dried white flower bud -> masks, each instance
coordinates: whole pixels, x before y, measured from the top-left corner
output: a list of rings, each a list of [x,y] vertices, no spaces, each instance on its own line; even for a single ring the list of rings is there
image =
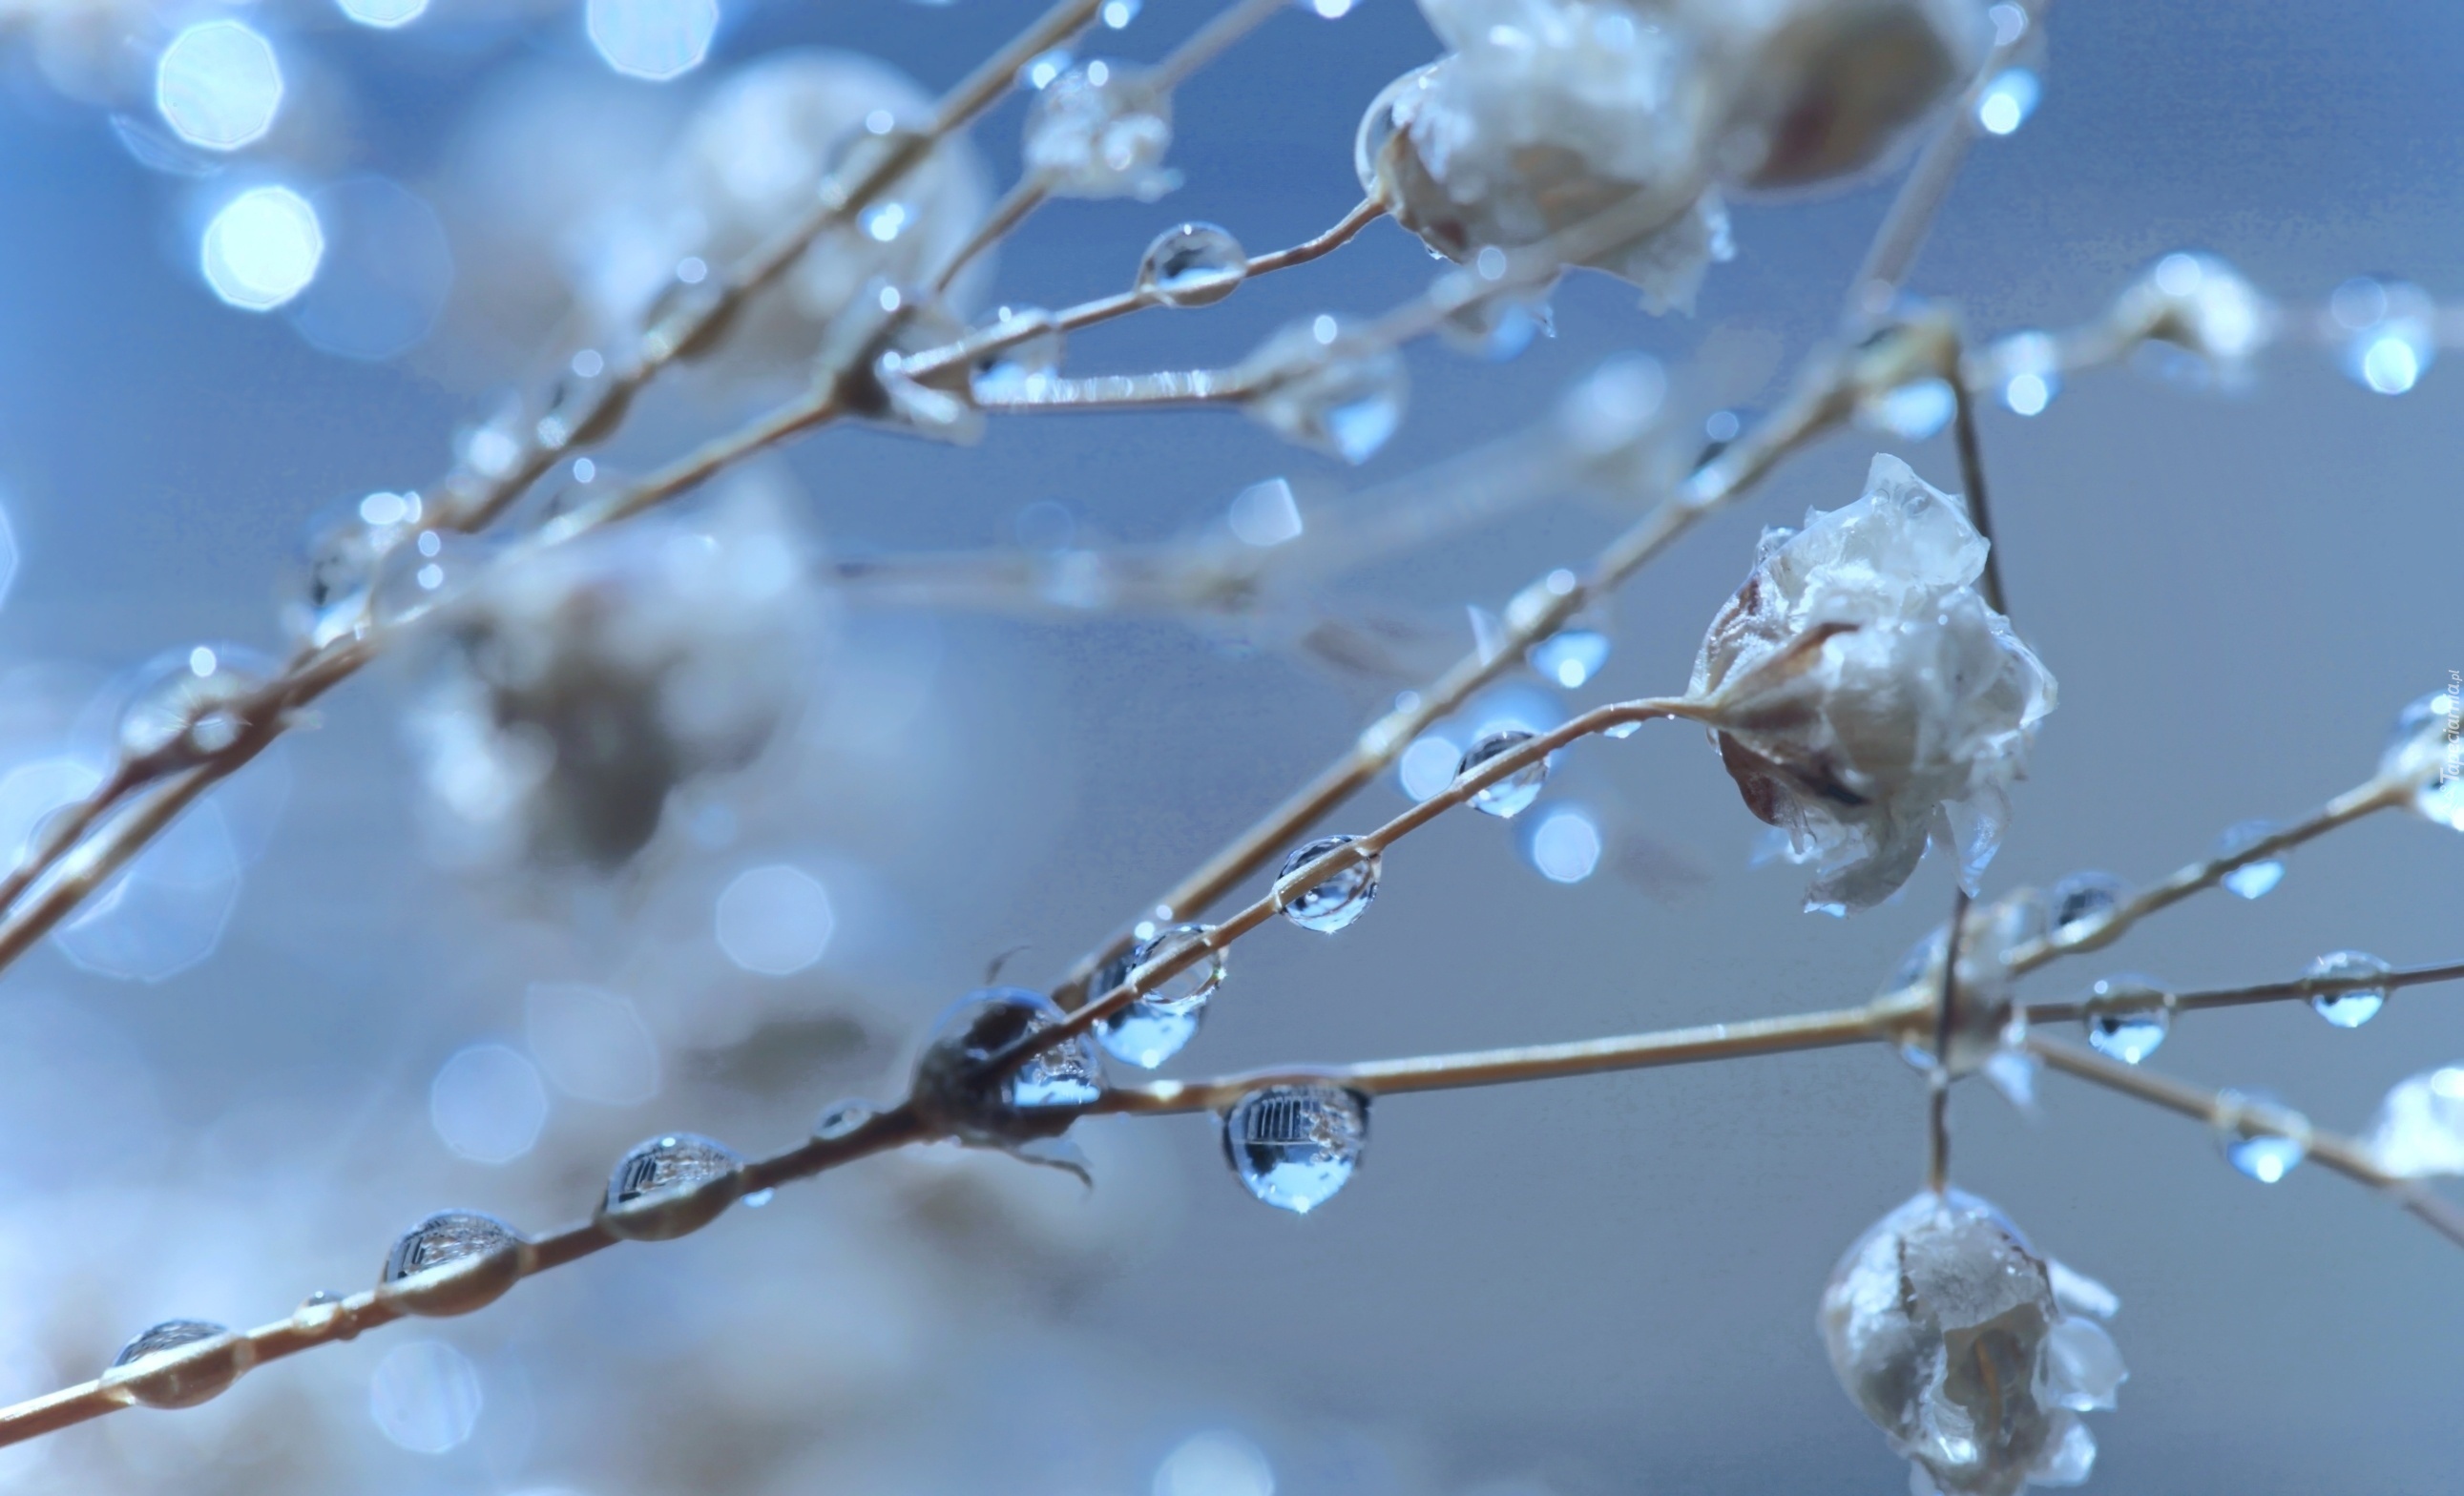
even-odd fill
[[[451,607],[437,679],[408,725],[439,809],[440,850],[456,863],[529,861],[613,868],[637,852],[658,828],[671,792],[693,779],[748,763],[797,708],[814,674],[822,625],[802,547],[766,494],[745,485],[717,507],[685,518],[643,521],[545,552],[489,574]]]
[[[2110,1337],[2092,1317],[2118,1307],[2108,1289],[2035,1256],[2023,1236],[1991,1203],[1957,1191],[1919,1194],[1872,1226],[1842,1257],[1822,1296],[1818,1323],[1836,1373],[1854,1402],[1881,1429],[1894,1451],[1912,1461],[1911,1488],[1921,1496],[2013,1496],[2029,1485],[2076,1485],[2087,1478],[2096,1444],[2078,1414],[2111,1407],[2126,1371]]]
[[[1963,85],[1982,62],[1991,34],[1983,0],[1662,0],[1655,8],[1696,35],[1721,95],[1715,153],[1723,178],[1746,188],[1789,189],[1849,178],[1887,161],[1916,123]]]
[[[1700,156],[1705,100],[1690,41],[1647,11],[1615,0],[1427,0],[1422,9],[1457,52],[1395,82],[1370,106],[1356,144],[1355,165],[1365,189],[1383,200],[1397,220],[1448,258],[1468,262],[1484,248],[1521,249],[1615,210],[1620,230],[1617,242],[1578,261],[1635,282],[1652,310],[1689,306],[1707,263],[1731,257],[1726,214],[1715,193],[1705,192]]]
[[[1897,457],[1876,456],[1864,496],[1838,511],[1810,513],[1803,531],[1766,530],[1752,574],[1706,632],[1691,680],[1724,760],[1755,816],[1789,832],[1794,858],[1820,864],[1806,907],[1835,913],[1872,906],[1901,887],[1934,839],[1958,854],[1962,882],[1970,888],[1997,848],[2009,816],[2008,785],[2021,775],[2036,724],[2056,705],[2056,680],[1975,589],[1989,547],[1954,499],[1924,483]]]

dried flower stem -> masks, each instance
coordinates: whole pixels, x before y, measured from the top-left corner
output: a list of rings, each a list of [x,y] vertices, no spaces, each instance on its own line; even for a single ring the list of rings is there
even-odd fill
[[[1944,977],[1934,1007],[1932,1034],[1932,1063],[1928,1070],[1928,1137],[1927,1188],[1938,1196],[1947,1188],[1949,1147],[1947,1110],[1951,1079],[1949,1057],[1958,987],[1958,968],[1971,898],[1964,885],[1954,885],[1952,913],[1947,929]]]
[[[2363,1143],[2313,1128],[2296,1112],[2250,1102],[2230,1093],[2213,1092],[2057,1041],[2032,1036],[2026,1047],[2053,1068],[2216,1127],[2233,1127],[2249,1133],[2288,1138],[2304,1144],[2307,1156],[2350,1178],[2387,1194],[2451,1242],[2464,1246],[2464,1211],[2428,1190],[2417,1180],[2385,1171]]]
[[[2099,950],[2114,942],[2145,917],[2217,884],[2234,869],[2268,859],[2374,812],[2405,805],[2415,789],[2409,781],[2382,775],[2338,796],[2309,816],[2233,851],[2187,865],[2165,879],[2133,892],[2103,918],[2072,934],[2056,934],[2028,942],[2006,953],[2005,960],[2013,976],[2024,974],[2059,957]]]
[[[2464,962],[2395,970],[2383,976],[2357,976],[2335,978],[2304,978],[2287,981],[2170,994],[2166,1004],[2172,1010],[2182,1012],[2284,1001],[2306,1001],[2314,998],[2359,990],[2393,989],[2464,979]],[[2031,1024],[2084,1019],[2096,1007],[2090,997],[2061,1001],[2026,1004],[2025,1013]]]

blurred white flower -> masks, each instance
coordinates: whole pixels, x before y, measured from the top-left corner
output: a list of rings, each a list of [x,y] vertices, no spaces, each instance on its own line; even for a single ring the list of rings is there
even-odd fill
[[[486,577],[451,609],[439,678],[410,721],[450,860],[616,866],[637,852],[658,828],[671,792],[696,778],[747,764],[800,705],[816,672],[823,623],[803,549],[764,490],[740,484],[714,508],[687,518],[644,521],[525,559]]]
[[[2369,1151],[2379,1165],[2390,1174],[2408,1177],[2433,1176],[2464,1176],[2464,1066],[2453,1065],[2411,1076],[2387,1092],[2368,1140]]]
[[[2013,1225],[1987,1201],[1952,1191],[1919,1194],[1871,1227],[1838,1263],[1822,1297],[1818,1322],[1837,1375],[1854,1401],[1882,1431],[1894,1451],[1912,1461],[1911,1490],[1920,1496],[2013,1496],[2029,1485],[2066,1485],[2083,1482],[2094,1462],[2096,1443],[2078,1414],[2111,1407],[2126,1371],[2109,1335],[2094,1317],[2111,1312],[2118,1303],[2102,1287],[2035,1256]]]
[[[1992,32],[1981,0],[1638,0],[1697,36],[1716,95],[1717,164],[1722,179],[1743,188],[1789,189],[1853,177],[1890,159],[1915,125],[1965,84],[1982,63]]]
[[[1876,455],[1864,496],[1838,511],[1810,513],[1803,531],[1766,530],[1752,574],[1706,632],[1693,673],[1692,695],[1702,699],[1724,760],[1755,816],[1789,832],[1795,859],[1820,863],[1807,907],[1839,913],[1879,903],[1907,880],[1932,840],[1957,851],[1962,881],[1970,887],[1996,850],[2010,812],[2008,786],[2019,776],[2037,723],[2056,704],[2055,679],[1975,589],[1989,548],[1955,500],[1922,481],[1897,457]]]
[[[1398,221],[1449,258],[1471,262],[1482,249],[1528,247],[1590,220],[1617,225],[1614,241],[1580,261],[1636,282],[1653,310],[1688,306],[1709,261],[1730,257],[1726,214],[1701,175],[1705,98],[1687,39],[1635,7],[1609,0],[1428,0],[1423,11],[1457,52],[1397,81],[1371,105],[1355,145],[1355,167],[1365,189],[1383,200]]]

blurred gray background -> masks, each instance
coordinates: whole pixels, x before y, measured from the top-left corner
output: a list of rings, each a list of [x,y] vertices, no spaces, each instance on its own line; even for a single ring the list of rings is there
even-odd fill
[[[685,1243],[614,1251],[420,1335],[459,1347],[486,1390],[474,1435],[435,1455],[388,1441],[365,1412],[385,1336],[262,1371],[205,1412],[122,1415],[9,1469],[25,1489],[1147,1492],[1160,1457],[1196,1428],[1237,1429],[1273,1461],[1279,1491],[1898,1492],[1903,1469],[1832,1382],[1812,1321],[1837,1255],[1921,1181],[1923,1083],[1888,1052],[1859,1050],[1382,1102],[1361,1177],[1306,1221],[1261,1209],[1227,1176],[1208,1119],[1090,1123],[1096,1192],[989,1159],[873,1164],[795,1189]],[[1012,946],[1011,976],[1043,981],[1322,763],[1398,688],[1164,621],[1053,624],[849,608],[825,690],[849,746],[757,772],[731,839],[674,843],[615,881],[473,879],[430,866],[399,716],[414,669],[353,682],[282,755],[289,797],[213,957],[159,984],[94,976],[47,947],[0,979],[0,1320],[31,1379],[86,1377],[149,1318],[275,1319],[311,1287],[359,1287],[401,1225],[453,1203],[541,1227],[582,1213],[607,1160],[639,1134],[689,1126],[764,1151],[792,1141],[834,1094],[893,1095],[913,1033]],[[2062,685],[1990,890],[2096,867],[2145,879],[2203,852],[2229,823],[2296,813],[2367,775],[2394,712],[2464,668],[2454,369],[2394,400],[2358,388],[2316,350],[2281,349],[2245,398],[2199,397],[2125,369],[2079,378],[2040,418],[1984,418],[2012,613]],[[380,363],[320,354],[284,320],[222,307],[196,281],[187,185],[132,162],[97,106],[61,98],[20,60],[0,100],[0,487],[23,561],[0,619],[0,663],[20,704],[204,638],[279,648],[273,605],[306,517],[341,496],[428,482],[512,368],[435,345]],[[2166,251],[2210,249],[2291,302],[2368,272],[2464,295],[2464,21],[2438,7],[2067,0],[2052,13],[2044,104],[2021,131],[1976,149],[1914,279],[1990,331],[2081,319]],[[2100,1492],[2441,1493],[2464,1486],[2464,1259],[2398,1211],[2314,1167],[2271,1189],[2234,1175],[2197,1127],[2050,1077],[2034,1124],[1978,1087],[1956,1096],[1955,1177],[2122,1297],[2123,1407],[2095,1419]],[[1241,946],[1204,1033],[1167,1074],[1491,1046],[1836,1005],[1864,999],[1949,901],[1938,860],[1898,903],[1843,922],[1799,913],[1800,872],[1747,865],[1759,829],[1690,729],[1575,752],[1551,793],[1590,804],[1612,834],[1600,875],[1562,888],[1532,872],[1511,825],[1455,816],[1391,855],[1375,911],[1339,939],[1277,926]],[[1007,421],[971,450],[833,429],[787,453],[812,535],[836,554],[1010,545],[1028,504],[1066,505],[1082,544],[1193,534],[1246,484],[1282,473],[1323,502],[1512,429],[1610,352],[1655,354],[1684,394],[1705,341],[1741,351],[1702,404],[1760,407],[1830,320],[1887,189],[1736,209],[1737,261],[1714,270],[1693,316],[1652,319],[1600,276],[1562,288],[1555,339],[1503,365],[1418,347],[1402,432],[1356,475],[1221,412]],[[1339,24],[1286,14],[1181,93],[1170,199],[1047,208],[1001,253],[993,297],[1053,306],[1124,285],[1148,236],[1185,216],[1224,223],[1255,252],[1308,237],[1357,201],[1349,143],[1369,98],[1438,46],[1404,0],[1369,0]],[[2055,997],[2118,968],[2199,986],[2276,979],[2342,946],[2409,964],[2464,957],[2464,838],[2390,816],[2304,849],[2263,903],[2208,895],[2027,990]],[[474,102],[510,79],[593,67],[571,6],[499,26],[357,33],[300,12],[292,38],[348,98],[338,151],[442,199]],[[604,982],[659,1016],[668,1092],[630,1110],[558,1100],[532,1153],[501,1168],[456,1158],[429,1125],[429,1078],[469,1044],[520,1039],[528,982]],[[2291,1005],[2195,1016],[2150,1064],[2209,1084],[2272,1087],[2329,1128],[2362,1131],[2387,1086],[2464,1053],[2457,994],[2417,988],[2356,1033]],[[1831,438],[1628,586],[1615,608],[1617,651],[1581,704],[1682,688],[1702,627],[1745,573],[1758,527],[1854,498],[1878,437]],[[1236,357],[1291,316],[1381,309],[1427,283],[1426,253],[1386,224],[1339,256],[1257,283],[1216,311],[1134,318],[1072,344],[1088,368],[1182,366]],[[1019,0],[727,4],[710,77],[772,48],[814,42],[868,52],[938,88],[1032,13]],[[1357,575],[1339,605],[1413,616],[1466,648],[1463,612],[1589,554],[1625,517],[1567,501]],[[785,860],[830,888],[838,930],[819,965],[777,981],[727,973],[710,953],[710,900],[741,867]],[[654,407],[608,459],[639,472],[719,417],[687,396]],[[1116,49],[1156,56],[1207,8],[1152,0]],[[1015,173],[1016,100],[978,131],[998,179]],[[1947,438],[1888,445],[1944,488],[1957,479]],[[1387,780],[1330,827],[1361,830],[1406,803]]]

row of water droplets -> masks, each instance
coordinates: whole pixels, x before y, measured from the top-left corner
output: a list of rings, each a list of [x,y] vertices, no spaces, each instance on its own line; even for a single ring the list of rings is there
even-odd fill
[[[2423,696],[2400,714],[2381,760],[2380,774],[2409,786],[2409,808],[2434,825],[2464,831],[2464,765],[2458,745],[2464,712],[2452,689]],[[2372,1147],[2393,1173],[2464,1173],[2464,1067],[2452,1067],[2406,1081],[2388,1095]],[[2136,1066],[2154,1054],[2167,1038],[2177,1010],[2177,990],[2148,976],[2127,972],[2095,981],[2080,1020],[2091,1046],[2110,1059]],[[2058,880],[2041,897],[2024,890],[1993,907],[2016,912],[2011,921],[1992,927],[2001,948],[2034,937],[2073,944],[2091,938],[2132,895],[2128,884],[2108,872],[2087,869]],[[2217,1126],[2220,1147],[2234,1169],[2261,1182],[2278,1182],[2307,1155],[2307,1123],[2268,1092],[2229,1091]],[[2335,1028],[2358,1028],[2381,1013],[2392,996],[2392,964],[2370,953],[2342,949],[2310,962],[2299,979],[2327,986],[2307,999],[2311,1009]],[[1991,1001],[2001,969],[1991,954],[1980,959],[1984,979],[1976,981],[1964,954],[1961,981],[1990,989],[1968,1022],[1954,1015],[1954,1049],[1991,1055],[1984,1067],[2011,1058],[2025,1023],[2011,1002]],[[2263,897],[2280,884],[2286,869],[2280,856],[2244,861],[2217,881],[2245,901]],[[1935,931],[1911,953],[1892,983],[1895,990],[1936,979],[1946,931]],[[2252,820],[2228,828],[2214,849],[2217,858],[2237,857],[2282,828],[2273,822]],[[1933,1063],[1928,1046],[1915,1046],[1908,1058],[1922,1067]]]

